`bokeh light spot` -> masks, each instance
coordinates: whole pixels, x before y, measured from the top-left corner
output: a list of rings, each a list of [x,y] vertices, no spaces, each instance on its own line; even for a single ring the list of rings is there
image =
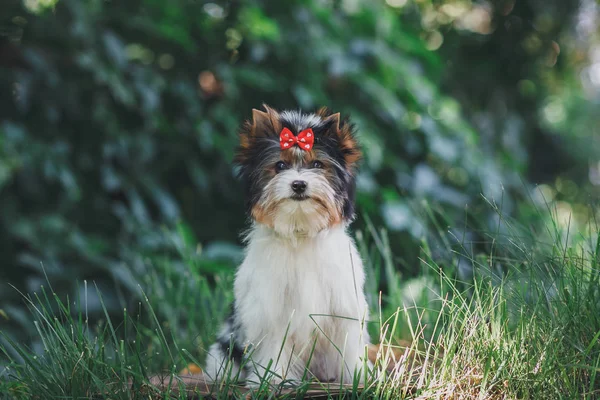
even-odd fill
[[[234,28],[230,28],[226,30],[225,35],[227,39],[226,44],[227,49],[231,50],[235,50],[236,49],[241,45],[243,38],[240,32]]]
[[[434,51],[440,48],[443,43],[444,38],[442,34],[439,31],[435,30],[428,35],[426,42],[426,48],[429,50]]]
[[[390,6],[395,8],[399,8],[403,7],[407,4],[408,0],[386,0],[386,3]]]
[[[45,10],[46,9],[54,7],[58,2],[58,0],[24,0],[24,6],[30,11],[34,13],[39,13]]]
[[[558,124],[564,121],[566,117],[566,112],[564,107],[562,103],[558,99],[554,99],[549,102],[543,109],[543,114],[546,121],[552,124]]]
[[[213,3],[208,3],[203,6],[203,10],[211,17],[217,19],[222,19],[226,16],[226,12],[225,11],[220,5]]]
[[[161,54],[158,60],[158,63],[159,67],[166,70],[170,69],[174,66],[175,62],[174,57],[170,54]]]

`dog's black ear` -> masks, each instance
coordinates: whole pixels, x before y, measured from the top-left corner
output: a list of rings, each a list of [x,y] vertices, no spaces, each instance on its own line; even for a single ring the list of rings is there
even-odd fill
[[[328,107],[321,107],[316,113],[322,120],[320,128],[325,135],[336,135],[339,129],[340,125],[340,113],[332,113]]]
[[[251,125],[250,136],[259,137],[265,137],[279,134],[282,128],[278,112],[267,105],[263,104],[264,111],[256,109],[252,109],[252,121]]]
[[[271,108],[265,104],[263,104],[264,111],[256,109],[252,109],[252,120],[246,120],[241,129],[239,136],[240,142],[234,161],[238,164],[243,166],[250,160],[254,151],[256,143],[262,138],[268,138],[277,137],[281,131],[282,127],[279,114],[276,110]]]
[[[353,170],[357,163],[362,157],[362,153],[358,142],[355,135],[355,128],[353,124],[346,120],[344,120],[341,124],[338,130],[338,135],[340,146],[344,155],[346,165],[349,170]]]
[[[252,130],[253,132],[257,130],[263,130],[270,126],[270,120],[268,115],[266,112],[256,109],[252,109]]]
[[[347,168],[351,170],[361,158],[362,154],[354,133],[354,125],[346,118],[342,121],[340,113],[333,113],[325,107],[316,112],[323,120],[321,124],[324,136],[335,137],[340,148],[344,156]]]
[[[327,132],[337,135],[340,129],[340,113],[337,113],[330,115],[323,120],[323,124]]]

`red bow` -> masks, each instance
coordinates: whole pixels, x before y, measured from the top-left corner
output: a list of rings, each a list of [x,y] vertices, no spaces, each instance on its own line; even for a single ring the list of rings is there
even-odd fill
[[[287,128],[283,128],[280,134],[280,146],[282,150],[289,149],[296,143],[302,150],[308,151],[312,149],[314,142],[314,134],[311,128],[306,129],[302,131],[296,136]]]

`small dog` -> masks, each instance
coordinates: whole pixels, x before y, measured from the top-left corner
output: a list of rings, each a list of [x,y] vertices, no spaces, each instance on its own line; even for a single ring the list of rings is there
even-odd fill
[[[366,355],[369,337],[366,327],[368,308],[363,289],[365,279],[362,261],[354,243],[346,230],[354,215],[355,167],[361,156],[354,133],[353,125],[324,108],[313,114],[290,111],[279,112],[265,105],[265,111],[253,109],[253,119],[243,125],[236,161],[247,192],[247,206],[252,225],[245,239],[247,245],[245,258],[236,274],[234,288],[234,311],[223,326],[216,343],[210,347],[205,372],[211,380],[232,374],[246,381],[246,385],[256,385],[266,376],[273,382],[293,382],[315,378],[322,382],[352,383],[355,375],[361,376],[370,365]]]

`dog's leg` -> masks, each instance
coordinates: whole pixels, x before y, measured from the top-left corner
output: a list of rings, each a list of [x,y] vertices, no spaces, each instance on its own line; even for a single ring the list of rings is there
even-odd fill
[[[300,362],[293,356],[291,345],[285,344],[281,347],[276,346],[271,348],[263,345],[258,346],[252,351],[251,360],[248,366],[249,370],[249,374],[245,384],[250,387],[256,387],[266,380],[272,385],[277,385],[283,382],[292,384],[299,383],[302,377],[302,373],[303,369]]]
[[[238,336],[240,332],[236,329],[233,315],[230,316],[223,325],[215,343],[209,349],[205,364],[205,375],[211,380],[215,381],[222,380],[234,379],[245,380],[245,372],[241,367],[244,355],[244,351],[241,345],[241,340]]]
[[[366,344],[369,339],[365,336],[366,332],[358,321],[346,320],[338,320],[339,326],[338,334],[333,338],[335,345],[329,346],[329,350],[326,355],[327,358],[324,378],[328,381],[341,382],[347,384],[353,384],[355,377],[359,379],[370,366],[365,355]]]

